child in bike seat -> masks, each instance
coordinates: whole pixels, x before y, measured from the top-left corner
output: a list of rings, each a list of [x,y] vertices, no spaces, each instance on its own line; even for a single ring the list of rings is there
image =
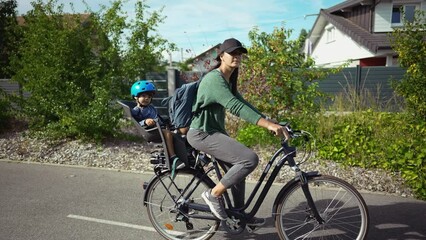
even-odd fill
[[[154,121],[160,121],[160,125],[164,124],[159,116],[157,110],[151,103],[154,95],[156,91],[156,87],[153,83],[143,80],[139,80],[132,85],[131,90],[131,95],[135,100],[137,105],[131,110],[132,115],[139,124],[144,127],[151,127],[155,126],[156,122]],[[185,167],[185,163],[179,159],[175,153],[174,148],[173,136],[171,131],[165,128],[162,128],[162,132],[165,138],[167,146],[167,150],[170,157],[170,161],[174,169],[182,169]]]

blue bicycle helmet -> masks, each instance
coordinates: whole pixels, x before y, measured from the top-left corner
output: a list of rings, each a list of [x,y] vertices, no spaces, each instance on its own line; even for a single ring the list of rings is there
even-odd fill
[[[139,80],[132,85],[131,90],[131,94],[132,98],[136,97],[139,94],[145,92],[151,92],[155,94],[156,90],[155,85],[152,83],[148,81],[144,80]]]

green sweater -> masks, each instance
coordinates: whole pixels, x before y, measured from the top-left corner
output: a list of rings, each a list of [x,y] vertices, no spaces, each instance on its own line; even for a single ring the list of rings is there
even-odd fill
[[[205,75],[199,86],[195,103],[193,105],[193,109],[196,113],[191,123],[190,128],[202,130],[209,133],[220,132],[226,134],[225,125],[225,113],[227,109],[234,115],[239,117],[251,123],[256,124],[263,115],[250,104],[238,93],[235,95],[232,94],[230,85],[221,74],[220,70],[214,70]]]

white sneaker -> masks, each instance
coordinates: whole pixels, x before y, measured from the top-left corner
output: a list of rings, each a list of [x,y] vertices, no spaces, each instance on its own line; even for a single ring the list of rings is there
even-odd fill
[[[206,203],[208,205],[214,216],[221,220],[226,220],[228,216],[227,215],[221,197],[215,197],[211,195],[211,189],[208,189],[201,194],[201,196]]]

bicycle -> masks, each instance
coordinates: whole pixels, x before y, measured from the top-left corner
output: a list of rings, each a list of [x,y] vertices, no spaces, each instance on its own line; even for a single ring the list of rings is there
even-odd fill
[[[366,203],[356,189],[348,183],[338,178],[331,176],[322,175],[317,172],[303,172],[299,166],[311,157],[312,149],[311,135],[307,132],[292,130],[288,124],[280,124],[286,127],[291,136],[291,140],[281,139],[281,146],[271,157],[243,208],[237,209],[232,206],[231,198],[228,193],[223,194],[228,219],[222,223],[226,231],[235,234],[242,233],[246,228],[250,233],[256,229],[246,225],[247,221],[255,216],[278,174],[284,165],[290,167],[295,173],[295,177],[284,185],[278,194],[273,204],[272,213],[277,231],[280,239],[365,239],[368,231],[369,215]],[[211,214],[210,210],[201,197],[202,192],[215,186],[212,175],[221,180],[223,169],[220,161],[211,156],[207,156],[194,150],[195,163],[189,168],[177,171],[173,178],[167,164],[156,154],[157,161],[153,161],[155,175],[149,182],[144,184],[144,204],[147,209],[148,216],[153,226],[161,236],[167,239],[193,239],[202,240],[212,238],[222,222]],[[267,175],[272,168],[273,164],[275,165],[250,212],[245,212],[253,201]],[[301,162],[296,162],[296,146],[298,144],[311,149],[302,153],[302,158]],[[210,162],[207,168],[205,162]]]

